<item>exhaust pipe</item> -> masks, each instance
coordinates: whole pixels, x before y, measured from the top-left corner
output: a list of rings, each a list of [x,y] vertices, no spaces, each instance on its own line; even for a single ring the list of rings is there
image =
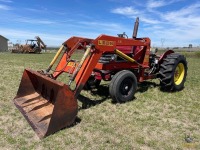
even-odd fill
[[[139,24],[139,17],[137,17],[135,22],[134,27],[132,38],[134,39],[138,36],[137,35]]]

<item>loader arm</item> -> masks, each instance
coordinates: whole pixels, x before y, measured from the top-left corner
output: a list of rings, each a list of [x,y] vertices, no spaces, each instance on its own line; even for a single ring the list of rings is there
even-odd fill
[[[62,44],[65,46],[66,50],[64,51],[60,60],[56,67],[55,71],[53,72],[53,76],[55,79],[61,74],[64,72],[70,73],[68,72],[73,72],[73,70],[69,70],[72,68],[67,64],[70,62],[70,58],[74,52],[75,50],[79,49],[83,49],[83,47],[84,47],[90,43],[91,43],[92,39],[87,39],[80,37],[72,37],[70,38]]]
[[[43,49],[46,49],[46,45],[41,39],[39,36],[34,37],[37,39],[38,45],[40,48],[42,45]]]

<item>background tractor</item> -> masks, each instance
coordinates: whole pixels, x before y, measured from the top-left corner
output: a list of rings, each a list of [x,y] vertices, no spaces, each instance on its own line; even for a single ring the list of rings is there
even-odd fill
[[[36,36],[35,39],[28,39],[26,40],[26,44],[24,45],[20,45],[18,44],[14,49],[13,48],[11,52],[14,53],[39,53],[43,50],[46,50],[46,46],[39,36]]]
[[[128,38],[125,33],[115,36],[101,35],[94,39],[78,37],[72,37],[65,41],[58,51],[46,70],[38,71],[34,71],[30,69],[25,69],[21,81],[16,97],[14,98],[14,102],[40,138],[47,136],[73,123],[77,115],[78,109],[77,99],[82,89],[98,88],[98,86],[102,80],[109,81],[109,92],[113,101],[121,103],[132,100],[137,89],[137,84],[149,79],[159,79],[161,84],[160,83],[162,89],[170,91],[178,91],[184,88],[187,72],[187,62],[184,56],[173,51],[169,50],[159,56],[154,52],[150,51],[150,46],[151,42],[149,38],[137,38],[137,34],[139,23],[139,18],[137,18],[135,24],[132,38]],[[70,75],[69,80],[65,83],[58,81],[58,77],[65,72]],[[55,62],[58,65],[54,66]]]

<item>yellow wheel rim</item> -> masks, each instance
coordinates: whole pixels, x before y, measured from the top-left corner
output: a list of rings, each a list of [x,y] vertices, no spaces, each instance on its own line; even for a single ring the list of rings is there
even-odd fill
[[[175,84],[177,85],[181,84],[182,80],[183,81],[185,73],[185,69],[183,63],[179,63],[176,68],[175,70],[174,79]]]

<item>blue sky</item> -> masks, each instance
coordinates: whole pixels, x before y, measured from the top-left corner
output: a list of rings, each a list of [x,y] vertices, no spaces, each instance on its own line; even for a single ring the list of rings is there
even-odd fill
[[[38,34],[48,46],[59,46],[67,39],[72,36],[78,36],[91,38],[95,38],[101,34],[114,35],[125,32],[131,38],[134,23],[136,17],[140,17],[140,24],[138,33],[138,37],[150,37],[152,41],[152,46],[159,47],[163,44],[165,47],[184,46],[188,46],[189,44],[193,44],[193,46],[200,46],[200,1],[196,0],[139,0],[101,0],[97,1],[91,0],[47,0],[49,1],[41,0],[0,0],[0,34],[8,38],[13,43],[19,42],[24,43],[26,39],[34,38]]]

